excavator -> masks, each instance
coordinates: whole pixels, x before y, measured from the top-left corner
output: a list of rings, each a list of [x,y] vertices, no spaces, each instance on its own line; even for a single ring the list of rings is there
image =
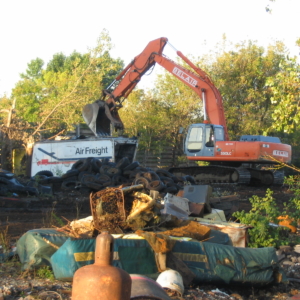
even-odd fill
[[[246,135],[242,136],[239,141],[230,141],[225,118],[222,97],[219,91],[205,72],[194,64],[185,56],[171,45],[178,56],[192,69],[187,69],[163,55],[163,48],[169,43],[167,38],[163,37],[148,43],[145,49],[129,63],[108,87],[102,91],[102,97],[93,103],[85,105],[82,112],[84,120],[96,136],[110,135],[112,128],[123,130],[124,126],[118,112],[124,101],[142,78],[145,73],[158,64],[195,91],[203,103],[203,111],[204,119],[203,123],[193,124],[187,129],[184,145],[184,151],[188,160],[209,162],[209,166],[170,167],[169,172],[178,175],[193,175],[198,182],[215,183],[256,183],[264,185],[270,185],[280,182],[284,176],[278,175],[263,166],[272,165],[279,162],[291,163],[291,146],[282,143],[278,137]]]

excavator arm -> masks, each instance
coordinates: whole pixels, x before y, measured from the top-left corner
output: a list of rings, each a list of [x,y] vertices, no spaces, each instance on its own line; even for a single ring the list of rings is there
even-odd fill
[[[119,74],[111,85],[107,89],[103,90],[102,98],[91,104],[86,105],[83,109],[83,117],[95,135],[110,135],[110,124],[117,129],[123,129],[123,124],[119,116],[118,111],[122,106],[122,102],[126,99],[145,73],[155,66],[156,62],[188,86],[195,91],[203,102],[205,121],[208,114],[210,123],[224,126],[225,138],[228,141],[228,135],[221,95],[208,76],[205,72],[196,66],[186,57],[180,51],[176,51],[177,55],[184,60],[186,64],[192,68],[192,71],[176,63],[163,55],[163,50],[168,41],[167,38],[163,37],[152,41],[148,44],[142,53],[135,57],[133,61]]]

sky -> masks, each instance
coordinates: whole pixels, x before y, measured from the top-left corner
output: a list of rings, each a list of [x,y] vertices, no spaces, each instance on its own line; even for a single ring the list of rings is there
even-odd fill
[[[265,47],[277,40],[284,42],[291,54],[299,56],[300,48],[295,46],[295,42],[300,36],[299,24],[300,6],[300,0],[277,0],[273,2],[266,0],[130,0],[116,0],[112,1],[96,0],[1,0],[0,5],[1,16],[0,21],[0,97],[5,95],[9,96],[12,89],[20,78],[20,74],[25,72],[30,61],[39,57],[46,63],[57,53],[63,53],[69,56],[74,50],[84,53],[95,46],[102,30],[106,29],[110,36],[114,47],[111,54],[113,58],[121,58],[126,65],[145,48],[150,41],[162,37],[167,37],[169,42],[177,49],[187,56],[192,55],[198,58],[214,49],[217,43],[222,41],[224,33],[228,41],[236,43],[250,39]],[[156,72],[150,76],[143,78],[138,85],[139,88],[151,88],[153,84],[160,67],[156,66]],[[176,55],[171,47],[166,47],[163,53],[175,60]],[[267,13],[265,8],[268,4],[272,10],[272,14]]]

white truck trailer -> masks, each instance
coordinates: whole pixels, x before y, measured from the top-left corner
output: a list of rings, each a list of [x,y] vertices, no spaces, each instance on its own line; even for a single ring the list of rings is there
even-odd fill
[[[100,159],[108,159],[113,162],[116,162],[126,156],[130,162],[134,161],[136,155],[138,143],[137,138],[117,137],[89,137],[84,139],[52,140],[48,140],[35,143],[33,150],[31,168],[31,176],[34,176],[38,171],[48,170],[52,172],[54,176],[60,176],[70,170],[73,164],[80,159],[91,157],[94,157]]]

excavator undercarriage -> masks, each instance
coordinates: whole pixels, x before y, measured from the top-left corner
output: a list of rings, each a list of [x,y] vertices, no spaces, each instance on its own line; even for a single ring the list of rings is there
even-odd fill
[[[207,184],[221,184],[219,183],[234,184],[268,186],[275,185],[273,184],[279,185],[283,184],[284,177],[283,172],[279,171],[274,172],[270,170],[261,170],[253,168],[239,167],[237,168],[225,166],[191,166],[189,167],[174,167],[169,169],[168,171],[173,174],[177,176],[182,176],[189,175],[193,176],[198,183]]]

